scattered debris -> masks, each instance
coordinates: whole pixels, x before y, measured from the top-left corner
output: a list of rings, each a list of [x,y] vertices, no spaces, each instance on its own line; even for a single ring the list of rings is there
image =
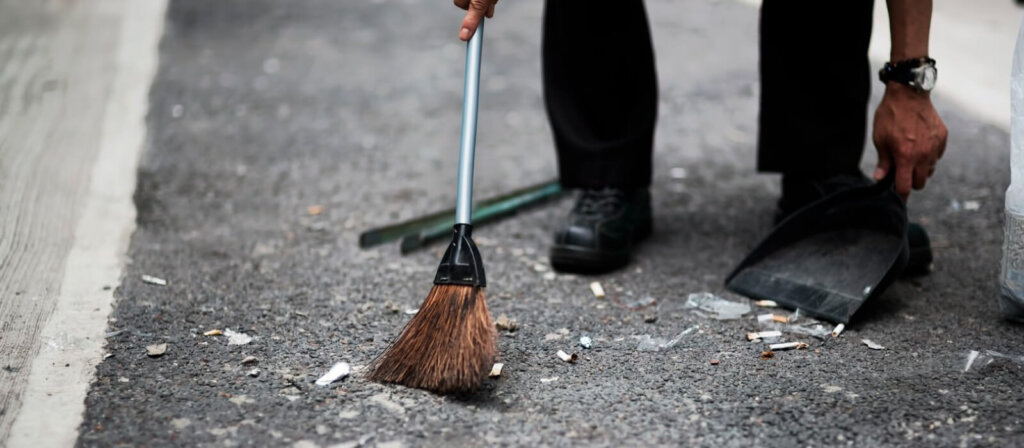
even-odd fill
[[[767,338],[773,338],[782,336],[782,332],[777,330],[773,331],[751,332],[747,332],[747,337],[748,341],[754,341]]]
[[[767,350],[769,351],[763,351],[760,356],[762,360],[767,360],[771,359],[775,357],[775,353],[773,351]]]
[[[414,308],[416,309],[410,308],[408,308],[403,312],[407,315],[414,315],[418,313],[419,312],[419,308]]]
[[[556,279],[557,275],[553,272],[548,272],[543,275],[543,279],[548,281]]]
[[[257,364],[259,360],[258,359],[257,357],[253,356],[246,356],[241,362],[242,365],[247,365],[245,366],[253,365]]]
[[[251,370],[246,374],[250,377],[256,378],[260,375],[261,371],[259,368],[255,368]]]
[[[556,333],[549,333],[545,335],[544,340],[545,341],[550,341],[562,339],[563,335]]]
[[[708,292],[689,294],[683,308],[693,309],[694,308],[714,313],[717,320],[728,320],[737,319],[751,310],[750,306],[746,304],[729,301]]]
[[[115,356],[111,353],[105,353],[103,357],[104,360],[108,359]]]
[[[596,298],[601,299],[605,298],[605,292],[600,282],[595,282],[590,283],[590,288]]]
[[[230,329],[231,328],[226,328],[223,333],[224,335],[228,337],[228,345],[244,345],[250,343],[253,339],[252,337],[244,333],[240,332],[236,332]]]
[[[963,209],[966,211],[976,211],[980,209],[980,205],[979,201],[973,200],[963,201]]]
[[[119,377],[118,380],[119,383],[129,383],[130,381],[130,379],[126,377]]]
[[[540,379],[540,382],[546,384],[546,383],[550,383],[558,380],[560,378],[556,376],[555,377],[543,378]]]
[[[720,363],[721,362],[717,359],[713,359],[711,360],[710,361],[710,365],[719,365]]]
[[[329,371],[315,381],[315,384],[322,386],[326,386],[343,378],[349,375],[351,369],[349,364],[345,362],[339,362],[334,364]]]
[[[586,336],[581,336],[579,339],[579,344],[582,348],[587,349],[593,348],[592,347],[592,340],[590,337]]]
[[[641,336],[637,347],[637,351],[658,351],[670,348],[674,346],[685,336],[691,333],[699,328],[699,326],[693,326],[682,331],[674,338],[670,340],[666,340],[663,338],[653,338],[648,335]]]
[[[653,323],[657,321],[658,319],[657,315],[652,313],[650,313],[644,315],[644,322],[647,323]]]
[[[536,263],[533,267],[533,270],[537,272],[546,272],[550,269],[545,265],[540,263]]]
[[[682,167],[673,167],[670,171],[670,177],[674,179],[685,179],[687,176],[687,170]]]
[[[203,333],[204,336],[218,336],[223,335],[222,331],[218,329],[212,329],[214,330],[210,330]]]
[[[772,315],[772,320],[777,323],[789,323],[790,319],[785,316],[776,315]]]
[[[782,350],[799,349],[805,349],[809,347],[808,343],[800,342],[790,342],[786,343],[771,344],[769,347],[770,351]]]
[[[159,357],[165,354],[167,350],[167,343],[161,343],[159,344],[155,344],[146,346],[147,356],[154,358]]]
[[[307,208],[307,211],[308,215],[313,216],[320,215],[325,209],[326,208],[322,205],[312,205]]]
[[[769,313],[770,314],[763,314],[757,315],[757,320],[759,324],[769,323],[774,321],[774,315]]]
[[[500,377],[504,364],[502,363],[494,363],[491,370],[488,376],[491,378],[495,378]]]
[[[146,283],[161,286],[166,286],[168,282],[164,279],[148,275],[142,275],[141,280]]]
[[[759,300],[754,302],[755,306],[759,307],[768,308],[774,308],[778,307],[778,306],[777,302],[770,300]]]
[[[570,355],[563,351],[564,350],[560,350],[555,354],[560,359],[565,362],[571,363],[575,363],[578,359],[578,354],[574,353]]]
[[[1014,356],[1005,354],[991,350],[987,350],[983,353],[978,351],[973,350],[968,353],[967,361],[963,369],[964,373],[973,370],[979,370],[991,364],[997,359],[1005,359],[1019,363],[1024,364],[1024,357],[1020,356]]]
[[[885,348],[875,342],[868,339],[862,339],[862,343],[866,345],[869,348],[873,350],[884,350]]]
[[[832,331],[831,333],[832,337],[837,337],[842,333],[845,328],[845,324],[841,323],[839,323]]]
[[[519,328],[519,324],[517,320],[508,318],[506,314],[501,314],[495,321],[495,325],[497,329],[506,331],[511,332],[515,332]]]
[[[811,336],[819,339],[823,339],[831,334],[830,330],[819,324],[812,327],[809,327],[797,325],[790,325],[784,328],[784,330],[790,333],[801,334]]]

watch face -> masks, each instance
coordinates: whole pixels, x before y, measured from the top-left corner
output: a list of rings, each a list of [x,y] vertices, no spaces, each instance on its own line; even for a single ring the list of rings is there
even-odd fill
[[[926,91],[930,91],[936,86],[937,72],[935,67],[931,65],[926,65],[919,67],[912,70],[915,76],[914,82],[919,89]]]

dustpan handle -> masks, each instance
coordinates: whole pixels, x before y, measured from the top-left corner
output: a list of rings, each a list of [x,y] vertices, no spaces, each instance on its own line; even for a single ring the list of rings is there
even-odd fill
[[[474,34],[467,45],[465,70],[464,99],[458,175],[458,185],[455,224],[471,224],[472,206],[472,189],[476,136],[478,106],[479,102],[479,84],[483,34],[485,20],[481,20]]]

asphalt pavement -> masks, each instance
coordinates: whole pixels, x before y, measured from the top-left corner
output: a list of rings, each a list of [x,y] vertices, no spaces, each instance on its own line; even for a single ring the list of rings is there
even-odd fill
[[[545,256],[551,233],[572,203],[568,197],[474,232],[488,272],[488,307],[520,322],[518,332],[502,332],[498,347],[505,371],[472,397],[455,398],[366,381],[359,370],[385,348],[429,290],[443,244],[402,257],[395,246],[359,250],[359,231],[453,205],[465,46],[455,39],[460,13],[448,4],[417,1],[171,1],[150,101],[148,146],[140,164],[135,202],[139,216],[108,334],[108,353],[89,392],[78,444],[82,446],[726,446],[979,446],[1024,444],[1020,412],[1024,363],[1005,358],[963,372],[970,350],[1023,355],[1024,328],[1000,320],[996,301],[1009,142],[1005,129],[981,122],[943,99],[941,81],[934,98],[950,130],[949,150],[927,191],[912,196],[911,217],[927,225],[937,249],[932,275],[898,282],[838,338],[786,337],[811,346],[762,359],[763,344],[746,341],[745,332],[759,328],[753,315],[725,322],[683,307],[688,294],[708,291],[737,302],[750,302],[723,290],[724,276],[770,228],[779,178],[754,171],[757,106],[757,9],[746,4],[706,0],[648,1],[657,50],[661,97],[654,186],[656,232],[625,271],[597,277],[551,274]],[[476,185],[479,198],[555,177],[555,159],[542,105],[539,54],[541,2],[502,2],[485,38]],[[356,367],[351,376],[326,387],[313,382],[339,360]],[[644,336],[670,338],[695,326],[676,346],[658,351],[637,350]],[[204,332],[229,329],[254,337],[242,346]],[[589,283],[599,280],[608,294],[602,301],[591,294]],[[574,365],[557,359],[558,349],[582,355]],[[165,343],[166,354],[148,357],[146,346]],[[143,274],[166,279],[165,287],[142,281]],[[588,351],[575,344],[585,334],[595,341]],[[869,350],[863,338],[882,344],[885,350]]]

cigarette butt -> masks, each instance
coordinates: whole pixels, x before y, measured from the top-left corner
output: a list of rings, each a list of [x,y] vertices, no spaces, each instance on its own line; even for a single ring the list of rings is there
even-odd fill
[[[590,283],[590,288],[597,299],[602,299],[605,297],[605,292],[600,282],[594,282]]]
[[[845,324],[841,323],[834,328],[834,329],[831,334],[833,337],[837,337],[842,333],[845,328]]]
[[[789,322],[789,318],[785,316],[773,315],[772,318],[773,321],[779,323],[787,323]]]
[[[556,354],[561,360],[565,362],[572,363],[576,362],[578,358],[578,355],[574,353],[575,354],[570,355],[560,349]]]
[[[204,336],[218,336],[223,335],[222,331],[218,329],[212,329],[214,330],[210,330],[203,333]]]
[[[790,342],[786,343],[773,344],[768,347],[772,351],[780,350],[801,349],[805,349],[809,347],[809,345],[805,343],[801,342]]]
[[[495,363],[492,368],[489,374],[489,377],[494,378],[496,378],[500,376],[503,368],[503,363]]]
[[[779,331],[765,331],[761,332],[748,332],[747,337],[748,341],[752,341],[760,339],[776,337],[781,337],[782,333]]]
[[[778,307],[778,306],[777,302],[770,300],[759,300],[754,302],[755,306],[760,307],[769,308],[773,308]]]

